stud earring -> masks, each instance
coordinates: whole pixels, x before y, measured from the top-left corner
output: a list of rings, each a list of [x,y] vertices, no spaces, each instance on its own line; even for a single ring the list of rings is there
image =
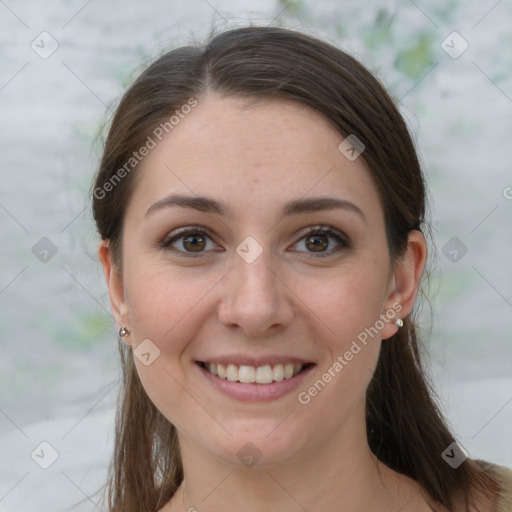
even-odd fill
[[[119,330],[119,336],[122,337],[126,336],[130,334],[130,330],[125,326],[123,325]]]
[[[395,321],[395,325],[397,325],[399,327],[403,327],[404,323],[402,319],[401,318],[397,318]]]

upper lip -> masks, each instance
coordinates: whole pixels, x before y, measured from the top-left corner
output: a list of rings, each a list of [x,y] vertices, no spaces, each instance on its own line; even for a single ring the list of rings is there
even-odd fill
[[[213,356],[210,358],[199,359],[198,362],[218,364],[228,365],[229,364],[233,364],[237,366],[249,366],[258,367],[266,365],[287,364],[310,364],[314,363],[310,360],[284,355],[252,356],[245,354],[235,354],[228,356]]]

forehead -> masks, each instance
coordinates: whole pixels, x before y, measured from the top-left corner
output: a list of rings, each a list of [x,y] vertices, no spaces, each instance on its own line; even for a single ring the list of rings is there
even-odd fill
[[[337,148],[344,138],[320,113],[296,101],[279,99],[251,101],[245,99],[213,95],[198,101],[198,105],[182,118],[162,140],[155,139],[156,145],[143,160],[139,169],[140,175],[133,201],[141,205],[156,201],[173,192],[184,192],[191,194],[215,196],[233,205],[242,215],[250,201],[272,208],[280,206],[276,202],[279,197],[281,203],[309,195],[338,195],[348,200],[361,202],[371,209],[380,207],[377,193],[370,174],[362,157],[350,162]]]

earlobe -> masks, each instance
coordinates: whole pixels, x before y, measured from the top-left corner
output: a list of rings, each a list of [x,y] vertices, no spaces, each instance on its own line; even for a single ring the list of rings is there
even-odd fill
[[[113,261],[112,254],[108,241],[101,240],[98,249],[98,254],[102,265],[109,294],[112,313],[118,330],[122,327],[129,324],[128,308],[124,298],[124,290],[122,276],[119,270]],[[129,344],[125,336],[123,340]]]
[[[425,267],[428,253],[427,245],[423,234],[417,230],[410,230],[408,237],[408,243],[406,253],[396,262],[395,267],[390,283],[390,287],[389,294],[385,303],[385,310],[383,313],[392,309],[396,310],[396,317],[390,323],[386,325],[382,331],[382,339],[387,339],[396,333],[400,326],[395,324],[396,318],[404,318],[412,311],[419,288]]]

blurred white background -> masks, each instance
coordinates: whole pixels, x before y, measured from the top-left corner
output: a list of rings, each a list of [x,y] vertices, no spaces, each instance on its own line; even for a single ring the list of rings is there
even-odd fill
[[[430,213],[436,246],[431,249],[433,325],[429,336],[430,308],[424,305],[425,341],[431,356],[432,376],[445,412],[469,455],[512,467],[512,342],[512,229],[512,155],[510,137],[512,130],[512,1],[385,0],[251,1],[207,0],[143,1],[56,0],[51,2],[0,0],[0,142],[0,512],[97,510],[98,490],[104,482],[110,451],[119,372],[115,330],[96,250],[98,241],[92,222],[89,193],[101,148],[95,136],[129,82],[162,51],[204,38],[211,32],[248,24],[272,24],[305,30],[342,46],[373,70],[397,99],[416,139],[430,190]]]

